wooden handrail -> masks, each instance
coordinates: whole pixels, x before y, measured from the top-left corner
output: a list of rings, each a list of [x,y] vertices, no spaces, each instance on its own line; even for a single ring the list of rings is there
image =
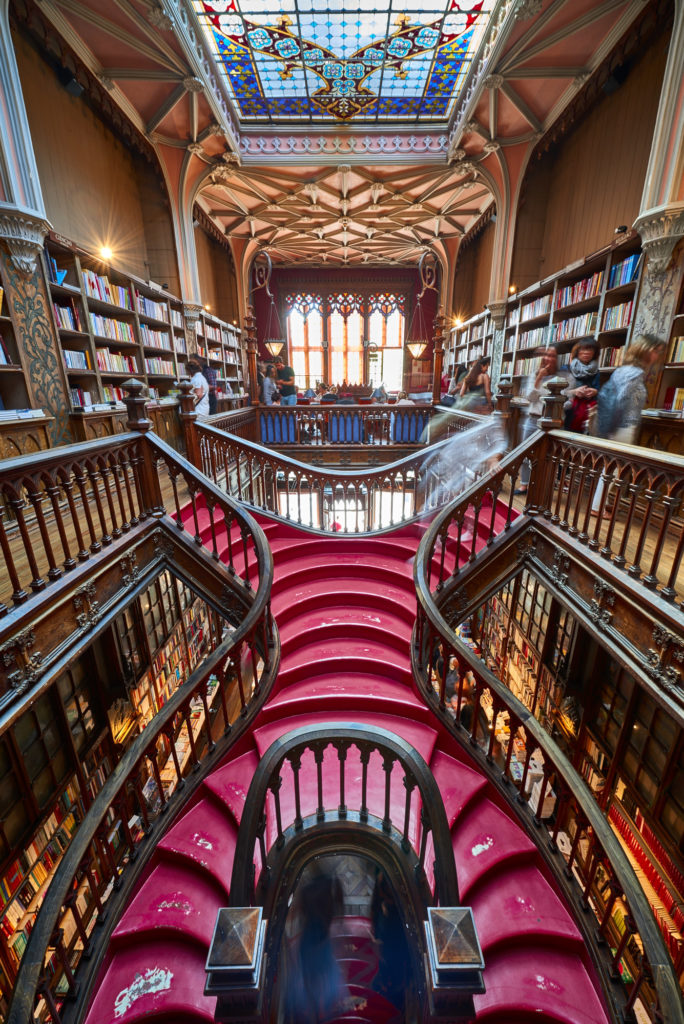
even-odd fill
[[[343,533],[373,533],[393,528],[433,512],[463,488],[463,479],[449,477],[456,460],[451,436],[431,447],[380,467],[341,470],[312,466],[266,447],[234,437],[204,422],[196,425],[203,471],[208,478],[221,484],[236,499],[257,510],[270,513],[314,532]],[[500,425],[496,419],[480,418],[478,428],[491,434],[487,442],[500,447]],[[490,470],[484,458],[479,465],[463,466],[463,471],[471,476],[486,475]],[[383,498],[389,509],[381,509]],[[333,510],[336,503],[341,506],[339,511]]]
[[[415,854],[424,872],[428,833],[433,837],[435,894],[441,906],[458,906],[458,884],[448,822],[440,791],[432,774],[420,754],[402,738],[380,727],[327,721],[314,727],[305,726],[292,731],[277,739],[262,756],[249,788],[237,839],[230,890],[231,906],[247,906],[252,904],[257,882],[254,878],[254,854],[257,847],[262,853],[262,873],[267,856],[265,810],[269,793],[273,798],[277,832],[272,847],[281,850],[309,827],[315,827],[326,821],[344,820],[352,810],[358,811],[360,822],[371,824],[375,821],[380,832],[400,845],[406,853],[410,848],[411,814],[414,818]],[[318,766],[322,765],[325,750],[330,747],[336,751],[339,767],[334,780],[339,785],[336,806],[319,806],[311,822],[302,817],[300,811],[299,768],[303,754],[311,750]],[[366,805],[367,770],[370,758],[376,752],[382,756],[385,775],[384,817],[373,816]],[[358,750],[362,767],[361,804],[356,808],[349,807],[349,793],[345,786],[345,763],[352,745]],[[402,822],[392,822],[390,815],[390,798],[392,767],[396,761],[402,767],[406,798]],[[284,820],[281,811],[282,768],[287,763],[292,772],[295,810],[291,820]],[[420,794],[420,810],[411,810],[411,793],[417,787]],[[322,780],[319,775],[319,800],[322,800]]]
[[[525,516],[515,524],[521,541],[532,526],[543,529],[544,521],[558,515],[559,505],[553,503],[567,494],[567,502],[587,500],[580,486],[576,492],[568,467],[578,465],[568,454],[596,455],[604,466],[617,462],[633,465],[636,480],[656,469],[658,476],[672,483],[668,494],[679,494],[684,475],[684,462],[629,446],[588,440],[562,431],[551,431],[509,454],[487,481],[477,483],[436,516],[422,539],[414,564],[418,612],[412,643],[412,666],[417,683],[427,700],[458,735],[465,732],[459,722],[464,696],[464,677],[471,671],[475,680],[474,714],[467,738],[473,748],[484,742],[482,761],[499,788],[523,818],[532,833],[542,825],[542,805],[552,778],[558,802],[573,813],[577,831],[566,869],[569,876],[578,863],[578,844],[582,834],[588,841],[590,862],[579,905],[588,910],[591,879],[600,860],[608,864],[616,883],[613,890],[627,902],[633,927],[643,947],[646,965],[633,984],[626,1005],[632,1006],[649,970],[652,976],[663,1020],[684,1023],[684,1006],[676,972],[649,904],[629,862],[591,791],[560,748],[526,708],[457,635],[452,626],[460,614],[456,584],[464,563],[486,565],[487,549],[478,553],[469,538],[476,534],[487,496],[495,509],[499,496],[508,494],[506,529],[511,525],[512,490],[524,455],[533,463]],[[543,778],[536,807],[531,809],[521,800],[511,768],[513,737],[522,735],[527,753],[523,773],[523,786],[528,773],[532,752],[539,748],[543,759]],[[447,668],[452,654],[457,658],[460,678],[453,721],[445,709]],[[495,764],[496,721],[505,712],[510,718],[510,739],[507,754]],[[493,727],[489,736],[480,735],[479,709],[484,699],[492,704]],[[552,864],[558,856],[559,820],[548,829],[546,850]],[[441,645],[443,670],[436,693],[432,683],[432,663],[435,646]],[[449,572],[444,563],[448,543],[455,558],[455,567]],[[599,939],[605,935],[609,914],[605,910],[597,928]],[[604,986],[616,1021],[619,1015],[608,982]],[[625,947],[614,955],[611,967],[615,971]],[[489,528],[485,538],[487,546],[495,540],[495,531]]]

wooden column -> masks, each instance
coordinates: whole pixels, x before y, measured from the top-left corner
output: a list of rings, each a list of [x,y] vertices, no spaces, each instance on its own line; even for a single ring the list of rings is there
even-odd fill
[[[165,513],[157,468],[151,445],[145,443],[144,437],[141,437],[135,461],[135,469],[139,481],[144,509],[147,514],[161,516]],[[126,425],[129,430],[143,435],[151,431],[152,422],[147,415],[147,398],[142,394],[146,387],[142,382],[132,378],[122,384],[125,394],[124,401],[128,415]]]
[[[195,407],[192,383],[188,378],[182,378],[179,384],[180,390],[180,417],[183,427],[185,442],[186,456],[193,465],[201,469],[201,462],[198,437],[195,426],[197,418]]]
[[[433,379],[432,398],[433,404],[438,404],[441,396],[441,381],[443,365],[444,344],[445,336],[444,330],[445,322],[443,307],[440,306],[434,321],[433,352]]]
[[[256,319],[254,313],[254,306],[247,306],[247,314],[244,319],[247,345],[249,388],[250,403],[254,405],[258,404],[257,360],[258,348],[256,326]]]

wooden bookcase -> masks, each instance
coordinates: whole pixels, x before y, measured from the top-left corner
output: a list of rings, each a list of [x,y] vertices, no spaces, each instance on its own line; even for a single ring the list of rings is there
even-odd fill
[[[445,356],[444,363],[445,373],[452,377],[457,366],[464,364],[468,366],[476,359],[486,355],[491,355],[493,332],[493,323],[488,311],[477,315],[462,324],[452,327],[445,348]]]
[[[189,346],[182,300],[93,256],[60,236],[50,235],[45,246],[45,268],[52,301],[52,312],[60,342],[73,412],[103,412],[123,399],[122,383],[133,375],[148,386],[151,399],[162,401],[176,401],[179,377],[187,376]],[[244,383],[239,330],[204,312],[200,317],[197,332],[198,350],[218,372],[221,383],[230,382],[234,392],[238,394]]]
[[[599,347],[599,370],[604,379],[622,362],[624,352],[630,341],[640,279],[641,263],[638,236],[631,237],[624,241],[567,267],[508,299],[501,375],[513,378],[515,392],[519,391],[521,380],[538,369],[539,359],[535,351],[541,346],[554,345],[558,350],[561,363],[566,362],[574,345],[585,338],[595,341]]]
[[[0,412],[29,408],[30,403],[29,394],[26,384],[25,370],[22,362],[21,349],[18,343],[14,323],[9,310],[6,296],[0,283]]]

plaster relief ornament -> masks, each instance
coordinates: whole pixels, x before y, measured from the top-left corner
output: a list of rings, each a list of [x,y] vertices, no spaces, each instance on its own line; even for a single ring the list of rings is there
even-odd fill
[[[398,14],[390,26],[388,8],[367,16],[378,32],[364,28],[356,6],[330,5],[324,13],[309,15],[309,9],[295,10],[293,16],[261,14],[260,5],[234,0],[195,0],[194,7],[219,61],[229,78],[244,117],[284,116],[331,117],[343,122],[358,117],[410,117],[426,106],[435,107],[432,116],[446,120],[453,97],[493,5],[491,0],[446,0],[444,12],[430,22],[418,23],[412,15]],[[269,84],[277,66],[279,81],[291,83],[286,93],[276,84]],[[311,101],[302,101],[299,91],[306,95],[305,80]],[[362,42],[353,52],[349,38]],[[411,79],[424,76],[419,86]],[[434,67],[443,55],[443,66]]]

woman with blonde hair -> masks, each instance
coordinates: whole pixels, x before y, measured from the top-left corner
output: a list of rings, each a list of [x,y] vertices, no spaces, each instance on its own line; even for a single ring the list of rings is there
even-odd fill
[[[609,380],[600,390],[598,398],[598,435],[625,443],[636,443],[642,411],[647,400],[646,376],[651,367],[664,356],[665,342],[650,335],[641,335],[629,345],[625,353],[623,364],[615,369]]]
[[[665,354],[665,342],[650,335],[641,335],[634,340],[626,350],[622,365],[615,369],[609,380],[601,389],[598,396],[598,433],[601,437],[628,444],[635,444],[638,437],[641,415],[647,399],[646,377],[648,372]],[[598,515],[604,490],[604,480],[602,475],[598,481],[592,502],[592,515]],[[613,510],[613,500],[610,496],[604,510],[607,514]]]

